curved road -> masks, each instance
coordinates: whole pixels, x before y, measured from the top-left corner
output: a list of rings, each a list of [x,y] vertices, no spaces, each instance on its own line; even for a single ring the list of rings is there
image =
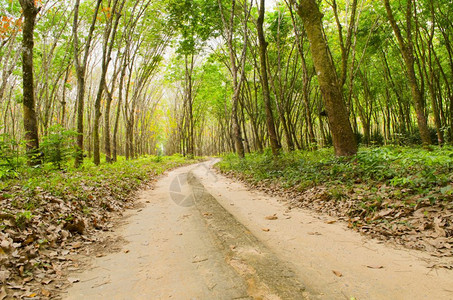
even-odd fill
[[[215,173],[210,169],[214,161],[176,169],[157,182],[155,189],[142,192],[139,201],[144,204],[144,209],[132,212],[127,219],[127,224],[118,228],[116,233],[127,241],[122,251],[92,260],[90,268],[79,274],[73,274],[81,280],[70,288],[65,299],[279,299],[453,299],[453,270],[432,270],[427,267],[432,258],[419,252],[387,246],[361,236],[347,229],[344,224],[329,224],[329,218],[301,210],[290,210],[276,199],[248,190],[242,185]]]

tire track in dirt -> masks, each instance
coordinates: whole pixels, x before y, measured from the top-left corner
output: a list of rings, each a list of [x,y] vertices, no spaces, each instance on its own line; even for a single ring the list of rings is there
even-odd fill
[[[306,288],[297,278],[290,264],[281,260],[255,237],[245,226],[235,219],[233,215],[223,208],[212,195],[208,192],[192,172],[188,173],[188,181],[192,188],[194,195],[196,205],[210,230],[216,238],[220,248],[224,253],[226,262],[248,283],[248,295],[255,299],[267,299],[271,300],[278,299],[308,299],[312,298]]]

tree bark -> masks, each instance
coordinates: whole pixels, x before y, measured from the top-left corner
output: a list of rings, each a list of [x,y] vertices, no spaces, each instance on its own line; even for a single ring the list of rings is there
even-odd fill
[[[297,12],[301,18],[311,46],[311,51],[315,68],[317,72],[318,80],[319,84],[324,100],[332,135],[332,139],[336,156],[350,156],[356,154],[357,150],[357,144],[355,138],[349,119],[348,112],[346,107],[334,64],[329,54],[329,49],[323,33],[322,18],[323,17],[315,0],[299,0],[299,5],[297,5]]]
[[[85,86],[85,76],[90,46],[96,22],[99,9],[102,0],[97,0],[94,13],[89,31],[88,37],[85,46],[83,61],[81,63],[79,56],[78,20],[79,12],[80,0],[76,0],[74,11],[73,33],[74,53],[74,61],[77,77],[77,134],[77,143],[78,153],[75,159],[75,166],[78,167],[83,163],[84,139],[84,108]]]
[[[261,0],[259,10],[259,16],[257,20],[257,26],[259,46],[260,66],[263,98],[265,107],[266,119],[266,123],[267,127],[272,151],[274,155],[278,155],[281,147],[277,138],[273,116],[272,108],[269,89],[269,85],[267,65],[267,57],[266,53],[267,49],[267,41],[266,43],[263,27],[265,11],[265,0]]]
[[[117,10],[118,0],[115,0],[113,5],[112,10],[116,17],[114,21],[112,16],[110,17],[106,25],[104,33],[104,40],[102,52],[102,66],[101,77],[96,98],[94,107],[95,109],[93,139],[93,161],[95,165],[100,165],[100,133],[99,135],[101,112],[101,104],[102,98],[106,84],[106,77],[110,61],[111,61],[111,54],[114,44],[117,31],[117,28],[121,14],[122,7],[120,7],[118,13]],[[110,160],[110,157],[107,159]]]
[[[226,20],[223,10],[221,0],[218,0],[220,10],[226,36],[226,40],[229,52],[230,64],[230,69],[232,74],[233,80],[232,112],[232,125],[233,137],[236,151],[242,159],[245,155],[244,146],[242,138],[240,126],[238,118],[238,108],[239,96],[242,84],[244,80],[245,67],[247,47],[248,38],[247,27],[247,23],[250,15],[250,11],[247,5],[247,1],[244,2],[243,37],[244,37],[242,53],[239,61],[240,67],[238,67],[235,47],[233,42],[234,24],[236,0],[232,0],[232,7],[230,13],[230,19]],[[239,74],[239,69],[242,72]]]
[[[37,156],[39,149],[38,125],[35,106],[34,87],[33,60],[34,36],[33,36],[37,15],[41,9],[37,7],[36,8],[34,0],[20,0],[20,4],[22,8],[24,17],[22,49],[23,89],[23,108],[24,124],[26,145],[26,149],[28,157],[28,164],[32,166],[38,165],[42,162]]]
[[[303,35],[299,32],[297,27],[296,22],[293,11],[292,6],[287,4],[289,8],[295,37],[301,59],[302,67],[303,80],[302,81],[303,85],[302,88],[304,105],[308,130],[310,141],[309,148],[316,149],[317,147],[317,141],[315,136],[313,122],[310,105],[309,88],[311,77],[309,74],[303,47],[304,41]]]
[[[423,145],[428,145],[432,144],[428,128],[427,121],[424,110],[424,105],[423,96],[418,84],[415,69],[415,61],[411,30],[412,8],[412,0],[407,0],[406,21],[407,26],[406,31],[406,41],[403,37],[399,26],[396,21],[391,7],[390,6],[389,0],[384,0],[384,3],[389,21],[397,38],[403,58],[405,63],[408,81],[411,91],[413,102],[417,117],[417,122]]]

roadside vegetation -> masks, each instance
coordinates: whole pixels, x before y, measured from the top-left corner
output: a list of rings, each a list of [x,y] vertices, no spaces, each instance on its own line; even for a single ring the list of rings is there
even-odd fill
[[[65,280],[65,270],[77,264],[71,260],[71,255],[88,249],[84,248],[91,244],[102,247],[103,241],[97,239],[95,231],[108,231],[113,227],[112,218],[122,214],[126,209],[134,207],[133,193],[141,187],[151,184],[157,176],[168,170],[194,161],[178,155],[168,157],[160,156],[145,156],[135,160],[126,160],[120,156],[117,163],[96,165],[87,161],[79,168],[73,168],[73,159],[67,156],[58,162],[49,161],[38,167],[28,167],[24,164],[26,157],[17,156],[12,166],[3,155],[1,162],[2,181],[0,181],[0,282],[4,284],[0,294],[1,299],[7,294],[15,297],[32,296],[49,297],[55,295],[58,288],[70,282]],[[61,147],[62,154],[71,148]],[[46,152],[45,157],[50,157],[50,153]]]
[[[372,148],[361,148],[356,156],[349,158],[335,157],[333,149],[322,149],[315,151],[295,151],[274,157],[270,151],[262,153],[253,153],[246,155],[245,159],[241,159],[236,155],[228,154],[218,166],[221,171],[243,180],[253,186],[272,194],[288,197],[290,206],[306,207],[345,220],[351,228],[384,240],[390,240],[408,247],[427,251],[438,256],[451,256],[453,245],[453,147],[425,149],[394,146]]]

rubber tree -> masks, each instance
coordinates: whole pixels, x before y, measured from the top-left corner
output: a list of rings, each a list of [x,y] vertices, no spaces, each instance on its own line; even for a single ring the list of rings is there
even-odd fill
[[[101,104],[105,88],[106,87],[107,73],[109,66],[117,32],[119,21],[121,16],[121,12],[124,6],[125,0],[120,1],[118,0],[114,0],[112,6],[113,15],[105,17],[107,18],[104,30],[104,35],[102,47],[101,72],[101,76],[94,106],[95,112],[93,130],[93,143],[94,147],[93,152],[93,161],[95,165],[100,165],[100,128],[101,108]],[[107,162],[111,160],[110,156],[106,156]]]
[[[267,43],[265,38],[263,26],[264,22],[265,12],[265,0],[260,0],[259,13],[256,23],[258,35],[259,47],[260,66],[262,89],[264,103],[265,107],[266,117],[266,123],[271,146],[272,151],[274,155],[278,155],[281,148],[277,136],[273,116],[269,87],[269,83],[267,65]]]
[[[239,58],[234,44],[235,24],[237,1],[233,0],[231,2],[230,14],[228,19],[224,11],[224,6],[221,0],[218,0],[223,26],[223,33],[226,40],[229,56],[230,64],[229,68],[232,76],[233,91],[232,100],[232,122],[233,138],[237,154],[242,158],[245,156],[244,146],[238,116],[239,97],[240,97],[241,88],[245,78],[245,69],[248,38],[248,22],[253,4],[252,2],[248,5],[247,0],[244,0],[242,4],[243,8],[243,18],[242,22],[243,28],[243,45],[242,52]]]
[[[358,149],[356,140],[350,123],[349,116],[342,91],[340,82],[337,75],[335,65],[331,58],[329,48],[324,33],[322,22],[323,15],[320,10],[315,0],[299,0],[298,2],[292,0],[292,4],[296,6],[296,10],[301,19],[310,43],[312,56],[325,106],[332,136],[333,145],[337,156],[350,156],[356,154]]]
[[[384,3],[388,18],[399,44],[401,53],[403,57],[406,69],[407,77],[410,89],[417,118],[417,122],[423,145],[428,145],[432,144],[427,123],[427,119],[424,110],[424,101],[422,92],[418,84],[415,69],[415,59],[414,46],[412,38],[412,20],[413,0],[407,0],[406,10],[405,15],[406,13],[406,37],[404,38],[400,28],[396,20],[392,9],[388,0],[384,0]]]
[[[38,125],[36,113],[35,102],[34,82],[33,63],[34,34],[34,30],[36,22],[36,18],[40,10],[35,4],[35,0],[20,0],[20,4],[22,8],[24,18],[23,29],[22,54],[23,86],[23,111],[26,147],[28,158],[28,163],[33,166],[40,164],[40,160],[37,156],[39,149]]]
[[[79,12],[80,0],[76,0],[74,7],[73,35],[74,55],[74,63],[77,79],[77,114],[77,143],[78,153],[75,159],[75,165],[76,167],[80,166],[83,162],[84,136],[84,109],[85,87],[85,78],[88,59],[89,56],[91,43],[99,9],[102,0],[97,0],[96,3],[87,39],[85,45],[83,58],[78,57],[80,49],[78,31],[79,33]]]

